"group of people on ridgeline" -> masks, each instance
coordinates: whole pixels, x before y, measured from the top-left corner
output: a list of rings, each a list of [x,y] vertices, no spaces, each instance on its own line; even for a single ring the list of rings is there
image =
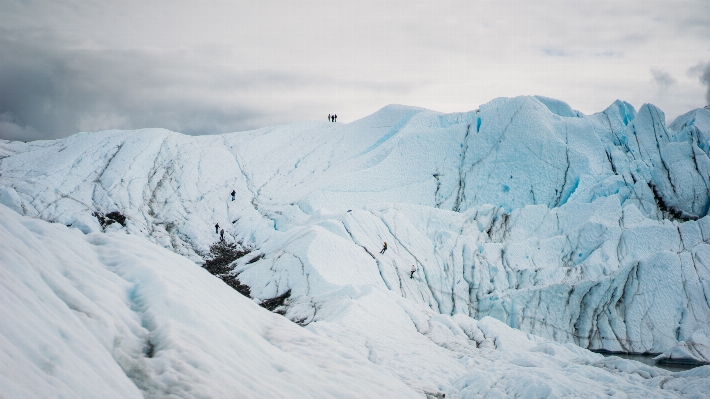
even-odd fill
[[[336,122],[337,120],[337,114],[329,114],[328,116],[328,120],[331,122]]]
[[[413,276],[416,271],[416,267],[413,263],[412,266],[412,268],[410,274],[410,279],[413,279]],[[383,244],[383,248],[381,249],[380,254],[384,254],[388,248],[386,241]]]

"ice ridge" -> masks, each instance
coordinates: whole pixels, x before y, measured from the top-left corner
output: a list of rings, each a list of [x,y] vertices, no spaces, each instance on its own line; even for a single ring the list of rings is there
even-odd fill
[[[0,142],[0,202],[19,213],[81,229],[84,233],[121,231],[140,236],[199,262],[218,238],[213,224],[225,227],[227,240],[256,249],[257,262],[237,261],[234,269],[256,302],[292,292],[281,313],[302,324],[328,322],[329,313],[322,311],[336,294],[344,300],[354,290],[376,287],[444,315],[490,316],[523,331],[585,348],[660,353],[686,342],[703,342],[698,332],[710,323],[710,110],[698,108],[667,126],[663,112],[649,103],[637,111],[629,104],[618,100],[602,112],[587,116],[559,101],[542,97],[499,98],[469,113],[445,115],[423,109],[394,106],[351,124],[310,122],[223,135],[192,137],[160,129],[85,133],[54,141]],[[95,215],[113,212],[126,216],[125,227],[117,223],[102,226]],[[385,240],[391,248],[381,256],[378,252]],[[418,268],[414,278],[408,277],[412,263]],[[234,202],[228,194],[237,191]]]

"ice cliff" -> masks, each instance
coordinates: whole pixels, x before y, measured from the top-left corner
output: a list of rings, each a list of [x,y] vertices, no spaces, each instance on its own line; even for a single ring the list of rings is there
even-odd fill
[[[376,398],[574,397],[640,396],[651,398],[702,397],[710,391],[710,365],[676,373],[614,357],[605,358],[570,344],[561,344],[517,331],[488,316],[477,321],[462,314],[444,316],[383,289],[348,287],[347,297],[333,291],[327,319],[304,327],[264,310],[191,261],[135,235],[116,232],[83,234],[80,230],[18,215],[0,204],[0,396],[7,399],[42,398]]]
[[[349,124],[309,122],[224,135],[192,137],[159,129],[82,133],[57,141],[0,142],[0,202],[20,214],[78,228],[84,233],[126,231],[199,262],[218,238],[213,224],[220,223],[230,242],[238,242],[253,252],[237,261],[233,273],[257,302],[289,294],[277,311],[303,325],[326,329],[343,307],[361,306],[362,292],[412,304],[446,317],[465,315],[481,320],[488,315],[524,332],[591,349],[658,353],[691,345],[700,354],[710,316],[710,110],[698,108],[668,125],[661,110],[648,104],[638,110],[619,100],[602,112],[587,116],[559,101],[542,97],[498,98],[470,113],[444,114],[407,106],[389,106],[370,116]],[[112,213],[126,217],[120,223],[105,218]],[[390,249],[379,255],[384,240]],[[365,342],[374,332],[362,331]],[[229,195],[233,188],[238,193],[234,202]],[[368,343],[352,344],[364,351]],[[416,327],[425,335],[428,327]]]

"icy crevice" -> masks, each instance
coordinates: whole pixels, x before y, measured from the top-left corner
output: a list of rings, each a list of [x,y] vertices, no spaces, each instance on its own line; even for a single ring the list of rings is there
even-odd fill
[[[471,125],[468,123],[467,128],[465,135],[463,139],[464,146],[461,153],[461,162],[458,168],[459,173],[458,188],[455,201],[452,210],[458,212],[461,210],[461,205],[464,200],[465,190],[466,173],[464,168],[466,160],[466,156],[468,151],[469,142],[468,139],[470,131]],[[437,191],[438,193],[438,186]]]

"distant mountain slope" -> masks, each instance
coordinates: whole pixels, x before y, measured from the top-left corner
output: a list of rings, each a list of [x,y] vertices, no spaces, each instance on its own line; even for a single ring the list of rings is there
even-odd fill
[[[666,128],[663,112],[648,104],[636,112],[631,105],[618,101],[601,113],[586,116],[559,101],[541,97],[499,98],[472,112],[447,115],[412,107],[388,106],[370,116],[347,125],[311,122],[216,136],[191,137],[158,129],[85,133],[50,142],[0,142],[0,202],[25,215],[76,227],[85,232],[126,230],[199,262],[218,237],[214,225],[219,222],[230,242],[240,242],[254,252],[235,263],[234,273],[258,301],[290,294],[280,311],[303,324],[329,321],[320,309],[333,301],[332,291],[346,301],[352,288],[379,287],[445,315],[465,314],[477,318],[489,315],[524,331],[585,347],[634,352],[663,352],[710,325],[710,157],[710,109],[693,110]],[[384,240],[391,248],[382,255],[378,254]],[[412,263],[418,269],[413,278],[409,278]],[[229,194],[233,188],[238,193],[234,202]]]

